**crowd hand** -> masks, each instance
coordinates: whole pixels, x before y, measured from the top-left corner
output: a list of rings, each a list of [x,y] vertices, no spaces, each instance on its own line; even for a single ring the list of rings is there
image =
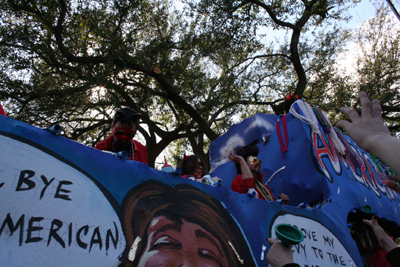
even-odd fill
[[[391,180],[386,181],[386,183],[384,184],[388,185],[386,186],[394,190],[399,193],[400,193],[400,185],[397,183],[400,183],[400,177],[390,174],[388,176]]]
[[[376,214],[374,215],[371,220],[367,220],[365,219],[364,218],[363,223],[369,225],[373,230],[378,241],[380,246],[386,251],[388,252],[395,248],[397,248],[397,244],[390,238],[378,223]]]
[[[354,109],[348,108],[341,108],[341,112],[346,115],[350,118],[351,122],[344,120],[338,122],[337,126],[345,129],[350,136],[360,147],[368,152],[372,152],[371,148],[378,138],[380,138],[383,136],[390,136],[390,132],[388,128],[384,125],[382,118],[382,109],[380,104],[378,100],[373,99],[372,104],[365,92],[361,91],[359,95],[361,104],[361,117]]]
[[[280,242],[279,241],[272,238],[268,238],[267,240],[271,245],[271,246],[267,254],[267,257],[268,263],[274,267],[281,267],[287,264],[294,263],[293,258],[293,252],[291,247],[287,247],[285,246]]]
[[[290,199],[289,198],[286,194],[282,193],[280,194],[278,194],[278,199],[282,199],[282,200],[284,204],[284,205],[288,205]]]

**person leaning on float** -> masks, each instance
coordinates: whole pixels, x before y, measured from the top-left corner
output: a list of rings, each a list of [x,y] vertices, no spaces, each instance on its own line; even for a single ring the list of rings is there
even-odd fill
[[[110,135],[104,140],[96,144],[95,148],[100,150],[113,152],[116,153],[122,151],[127,151],[129,159],[145,163],[146,164],[148,163],[148,159],[147,148],[136,140],[133,140],[133,138],[136,134],[141,116],[141,114],[132,109],[128,108],[117,108],[114,117],[112,124],[111,123],[112,134]]]
[[[189,156],[184,155],[183,159],[178,163],[177,168],[181,169],[181,176],[188,179],[207,184],[212,185],[218,183],[221,179],[217,177],[212,178],[210,175],[205,175],[205,169],[204,162],[201,157],[197,155],[193,155]]]
[[[235,162],[236,167],[238,175],[234,179],[231,185],[232,190],[239,193],[246,194],[255,194],[257,198],[270,201],[274,201],[275,199],[267,186],[263,184],[263,179],[264,173],[260,173],[260,170],[262,162],[257,158],[258,154],[258,148],[253,145],[249,145],[242,148],[235,154],[232,150],[228,157],[231,161]],[[286,194],[282,193],[278,194],[278,198],[282,200],[286,206],[289,202],[289,198]]]

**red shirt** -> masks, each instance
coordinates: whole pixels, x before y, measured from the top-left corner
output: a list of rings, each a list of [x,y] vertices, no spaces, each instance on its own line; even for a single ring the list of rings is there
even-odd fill
[[[134,160],[148,164],[148,159],[147,148],[136,140],[132,140],[132,141],[134,148]],[[115,152],[113,146],[112,141],[113,135],[111,134],[104,140],[96,144],[95,148],[101,150],[109,151],[111,152]]]
[[[242,175],[237,175],[234,179],[231,185],[231,190],[239,193],[246,194],[250,188],[251,188],[255,189],[258,195],[258,198],[261,199],[266,200],[257,188],[255,184],[255,178],[242,179]],[[262,182],[264,173],[263,173],[258,177],[258,181]],[[271,192],[268,187],[263,184],[263,185],[269,192],[272,197],[273,197]]]
[[[388,252],[384,251],[382,247],[378,245],[374,245],[371,250],[372,250],[372,255],[368,263],[370,265],[368,266],[377,267],[391,267],[391,264],[387,261],[386,256]]]

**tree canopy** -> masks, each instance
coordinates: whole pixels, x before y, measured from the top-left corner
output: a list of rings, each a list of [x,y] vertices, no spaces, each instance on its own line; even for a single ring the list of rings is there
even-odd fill
[[[208,47],[209,38],[206,33],[198,32],[199,16],[186,21],[180,13],[171,11],[170,4],[166,1],[10,1],[2,2],[1,42],[2,70],[1,97],[9,101],[7,105],[15,118],[43,127],[52,123],[60,123],[64,126],[67,136],[92,145],[105,136],[111,120],[110,112],[114,106],[129,106],[142,113],[146,129],[139,129],[145,138],[149,153],[149,161],[152,166],[156,157],[170,142],[185,137],[200,137],[204,134],[212,141],[221,133],[219,125],[228,124],[234,107],[222,107],[222,103],[228,103],[235,98],[235,79],[230,78],[231,73],[222,71],[212,64],[230,50],[239,59],[257,47],[257,42],[249,39],[244,50],[238,45],[229,45],[229,36],[218,36],[228,47]],[[235,27],[238,32],[246,29]],[[200,139],[198,146],[203,147]]]
[[[384,120],[386,121],[390,130],[394,133],[400,131],[400,49],[400,23],[394,16],[386,6],[382,5],[377,9],[375,17],[367,21],[362,26],[359,32],[357,42],[361,50],[361,54],[357,62],[357,72],[359,76],[357,83],[358,87],[372,97],[377,99],[381,102]]]
[[[149,154],[149,165],[153,166],[157,156],[171,143],[190,144],[194,153],[207,158],[207,144],[226,131],[238,116],[246,117],[260,111],[283,113],[286,94],[293,93],[311,100],[318,97],[317,89],[323,88],[326,81],[332,78],[327,66],[332,65],[349,35],[336,25],[336,21],[348,19],[344,11],[352,2],[319,0],[305,1],[271,1],[267,3],[253,0],[232,1],[218,0],[186,1],[182,8],[174,9],[173,3],[166,0],[137,0],[80,1],[52,0],[42,1],[9,0],[1,2],[0,47],[1,65],[0,98],[5,104],[11,116],[40,127],[59,122],[64,128],[66,136],[92,146],[108,134],[114,107],[128,106],[143,114],[143,122],[139,130],[145,139]],[[280,40],[271,40],[271,30],[284,30],[286,36]]]

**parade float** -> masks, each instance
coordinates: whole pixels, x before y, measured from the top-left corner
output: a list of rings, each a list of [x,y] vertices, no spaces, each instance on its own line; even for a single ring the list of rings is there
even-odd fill
[[[213,186],[185,179],[177,174],[159,171],[139,162],[123,160],[119,157],[80,144],[48,130],[40,129],[8,117],[0,116],[0,260],[3,266],[137,266],[154,266],[158,254],[166,262],[173,262],[178,258],[177,251],[196,249],[196,262],[205,262],[203,266],[269,266],[266,257],[270,245],[265,238],[276,237],[275,227],[280,224],[289,224],[299,229],[305,240],[293,246],[295,262],[303,266],[364,266],[370,257],[372,242],[370,230],[361,221],[375,214],[381,218],[380,223],[392,237],[400,237],[400,196],[384,185],[389,169],[371,155],[359,148],[351,139],[332,127],[323,112],[317,108],[311,109],[306,102],[298,100],[286,116],[258,114],[234,126],[225,134],[214,141],[210,147],[211,176],[222,178],[222,184]],[[231,191],[230,185],[236,174],[235,165],[226,158],[229,152],[255,141],[260,151],[258,157],[262,162],[261,171],[274,196],[282,191],[291,198],[288,206],[278,201],[269,202]]]

